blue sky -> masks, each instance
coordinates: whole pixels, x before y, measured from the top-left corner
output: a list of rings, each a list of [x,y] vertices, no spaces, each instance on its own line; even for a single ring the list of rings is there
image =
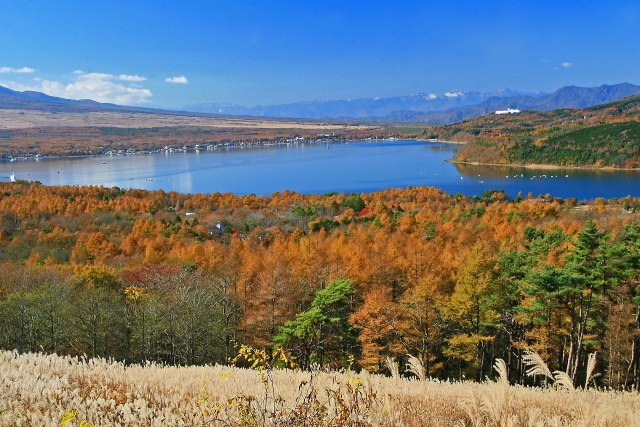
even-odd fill
[[[334,99],[402,95],[423,92],[441,93],[453,89],[489,91],[502,88],[530,91],[551,91],[568,84],[588,86],[627,81],[640,84],[640,1],[450,1],[260,1],[64,1],[0,0],[0,84],[20,90],[33,89],[59,96],[163,107],[176,107],[208,101],[256,105],[316,99]]]

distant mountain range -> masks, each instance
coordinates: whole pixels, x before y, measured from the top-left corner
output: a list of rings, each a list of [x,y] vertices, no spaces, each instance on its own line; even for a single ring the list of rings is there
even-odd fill
[[[431,124],[447,124],[459,122],[465,119],[480,116],[509,108],[523,110],[549,111],[564,108],[586,108],[610,102],[640,93],[640,87],[629,83],[622,83],[613,85],[602,85],[598,87],[590,88],[571,86],[565,86],[550,94],[533,96],[527,95],[500,97],[491,97],[475,105],[471,105],[434,112],[424,113],[409,111],[394,112],[382,118],[386,121],[397,122],[415,122]]]
[[[561,108],[585,108],[609,102],[640,93],[640,87],[629,83],[623,83],[589,88],[570,86],[563,87],[550,94],[532,94],[503,89],[488,93],[459,91],[455,90],[441,94],[423,93],[417,95],[347,100],[322,100],[275,105],[248,107],[232,104],[207,103],[187,106],[183,111],[171,111],[159,109],[124,106],[87,100],[73,100],[55,97],[32,91],[19,92],[0,86],[0,109],[38,110],[52,112],[78,112],[117,111],[121,112],[190,115],[255,116],[259,117],[346,120],[398,123],[448,124],[509,108],[524,110],[548,111]]]
[[[413,114],[429,113],[479,104],[484,101],[496,97],[500,98],[527,95],[534,96],[536,95],[504,89],[488,93],[469,91],[452,90],[442,94],[430,93],[422,93],[406,96],[383,97],[337,100],[319,100],[273,105],[261,105],[253,107],[247,107],[235,104],[229,104],[210,102],[187,105],[183,110],[204,113],[251,116],[257,116],[320,119],[380,120],[397,112],[409,112]]]
[[[343,119],[394,122],[409,122],[433,124],[445,124],[457,122],[467,118],[476,117],[506,108],[515,108],[523,110],[549,111],[560,108],[584,108],[612,101],[640,93],[640,87],[629,83],[622,83],[589,88],[570,86],[563,87],[550,94],[531,94],[504,89],[490,93],[455,91],[450,91],[443,94],[423,93],[415,95],[381,98],[367,98],[351,100],[322,100],[275,105],[245,107],[235,104],[205,103],[186,106],[183,110],[204,113],[251,116],[290,117],[316,119]]]

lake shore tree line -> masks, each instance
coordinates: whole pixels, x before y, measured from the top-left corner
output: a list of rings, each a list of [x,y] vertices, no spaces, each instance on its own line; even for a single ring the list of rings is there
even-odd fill
[[[308,195],[284,192],[265,197],[213,193],[208,195],[95,187],[48,187],[35,183],[0,184],[0,348],[110,358],[131,363],[157,362],[172,365],[230,363],[243,344],[268,351],[285,349],[301,368],[360,369],[389,374],[389,359],[398,361],[402,375],[408,362],[416,357],[428,378],[481,380],[491,375],[495,359],[504,359],[512,383],[537,384],[544,380],[527,376],[526,354],[534,350],[552,370],[564,372],[574,384],[623,389],[640,389],[640,202],[632,198],[588,202],[519,195],[509,201],[501,191],[488,191],[480,197],[455,196],[430,187],[385,190],[376,193]]]

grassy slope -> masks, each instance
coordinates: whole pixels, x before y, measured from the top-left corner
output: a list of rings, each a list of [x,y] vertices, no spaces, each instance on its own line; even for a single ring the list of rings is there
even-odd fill
[[[537,112],[525,112],[515,115],[489,115],[452,125],[432,128],[425,132],[425,136],[438,138],[444,140],[456,140],[468,142],[456,155],[456,161],[505,164],[553,164],[569,166],[581,166],[640,167],[640,96],[634,96],[618,101],[587,109],[563,109],[545,113]]]

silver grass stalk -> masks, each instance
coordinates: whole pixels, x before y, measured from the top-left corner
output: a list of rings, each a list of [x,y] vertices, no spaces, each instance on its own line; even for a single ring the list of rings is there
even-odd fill
[[[569,390],[575,390],[573,382],[569,375],[562,371],[553,371],[554,381],[554,385],[557,387]]]
[[[385,359],[385,363],[387,367],[391,374],[392,378],[399,378],[399,366],[397,362],[392,358],[388,356]]]
[[[422,381],[426,380],[426,372],[424,367],[420,360],[416,357],[408,354],[407,371],[415,375],[418,379]]]
[[[528,368],[526,372],[527,376],[543,376],[552,380],[556,380],[548,367],[541,357],[534,351],[528,348],[523,356],[523,361]]]
[[[504,360],[499,358],[497,359],[496,359],[493,366],[498,376],[498,378],[497,382],[500,383],[504,384],[508,384],[508,373],[506,364]]]
[[[470,385],[466,385],[462,394],[458,397],[457,406],[466,414],[470,421],[471,426],[482,426],[482,410],[474,392],[474,388]],[[467,425],[464,421],[460,420],[463,427]]]
[[[510,389],[508,379],[508,372],[506,364],[503,359],[496,359],[494,363],[493,367],[497,374],[497,378],[495,383],[489,382],[485,383],[488,387],[484,388],[484,392],[480,393],[480,409],[488,418],[491,425],[502,426],[509,426],[513,425],[513,421],[511,413],[511,408]]]
[[[591,380],[595,377],[594,374],[597,358],[597,352],[593,352],[588,355],[587,369],[586,372],[585,388],[587,388]]]

